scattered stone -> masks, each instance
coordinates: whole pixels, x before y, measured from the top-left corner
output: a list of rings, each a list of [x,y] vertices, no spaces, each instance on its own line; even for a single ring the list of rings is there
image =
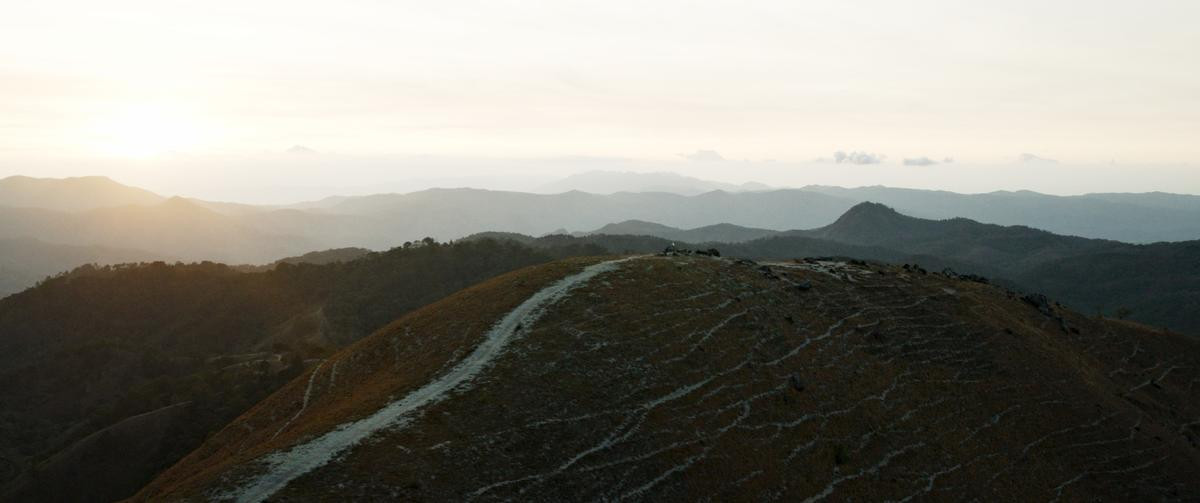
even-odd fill
[[[712,248],[704,250],[693,250],[682,248],[676,248],[674,244],[671,244],[658,254],[658,256],[703,256],[720,257],[721,255],[718,249]]]
[[[951,268],[944,268],[941,274],[949,278],[975,282],[985,284],[990,284],[990,281],[985,277],[973,274],[960,274],[956,272]]]
[[[763,276],[768,279],[772,280],[776,280],[780,279],[778,275],[777,276],[769,266],[764,265],[759,267],[759,271],[762,272]]]
[[[1059,322],[1061,330],[1065,333],[1079,333],[1078,329],[1070,325],[1065,318],[1058,314],[1055,310],[1056,307],[1061,308],[1061,304],[1050,301],[1044,294],[1036,293],[1023,295],[1021,299],[1035,308],[1044,315],[1052,318]]]
[[[1040,312],[1045,315],[1050,316],[1054,316],[1053,308],[1048,298],[1044,294],[1036,293],[1023,295],[1020,299],[1034,307]]]

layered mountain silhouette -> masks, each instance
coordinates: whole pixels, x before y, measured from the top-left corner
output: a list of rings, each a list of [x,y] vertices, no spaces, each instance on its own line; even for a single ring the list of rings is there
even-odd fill
[[[163,197],[99,177],[56,179],[12,177],[0,181],[0,240],[39,241],[45,245],[124,250],[129,259],[209,260],[235,264],[265,264],[317,250],[354,247],[383,250],[428,237],[456,239],[482,232],[506,232],[537,236],[555,232],[655,235],[670,240],[693,242],[741,242],[797,229],[813,229],[830,224],[860,202],[868,200],[885,204],[911,216],[935,219],[962,217],[995,224],[1018,225],[1071,235],[1139,242],[1193,240],[1200,236],[1200,197],[1170,194],[1102,194],[1062,197],[1025,192],[1001,192],[971,195],[880,187],[849,189],[815,186],[796,189],[733,192],[715,191],[689,196],[666,193],[618,193],[603,195],[575,192],[536,194],[468,189],[435,189],[412,193],[332,198],[287,206],[264,206]],[[67,253],[48,253],[46,257],[62,257],[60,261],[10,259],[5,267],[12,272],[0,287],[0,295],[13,293],[45,276],[83,264]],[[110,253],[91,253],[105,264]],[[671,227],[647,231],[648,224]]]
[[[684,499],[885,500],[986,498],[1000,500],[1188,500],[1200,498],[1200,402],[1197,395],[1200,341],[1130,323],[1082,316],[1039,296],[1023,296],[973,280],[925,272],[919,268],[819,260],[767,264],[698,256],[643,256],[618,259],[573,259],[508,273],[413,312],[316,365],[230,424],[138,493],[135,500],[441,500]]]
[[[761,259],[775,259],[805,256],[844,256],[898,263],[918,263],[932,270],[952,269],[958,272],[985,276],[1001,284],[1026,291],[1046,293],[1083,312],[1113,315],[1119,311],[1137,320],[1197,335],[1200,330],[1200,261],[1200,241],[1137,245],[1119,242],[1058,235],[1028,227],[985,224],[966,219],[930,220],[907,216],[879,203],[860,203],[829,225],[808,231],[768,232],[766,237],[736,243],[684,242],[679,246],[700,249],[716,246],[728,255]],[[687,231],[650,223],[614,225],[580,237],[552,236],[537,238],[491,233],[479,235],[501,239],[513,239],[531,246],[563,244],[572,240],[601,246],[613,253],[654,252],[688,235],[702,235],[706,229]],[[751,236],[761,230],[720,225],[724,236]],[[606,230],[654,237],[649,239],[628,235],[605,235]]]
[[[149,191],[120,184],[106,177],[99,176],[79,177],[58,179],[21,176],[14,176],[0,179],[0,206],[24,208],[37,208],[62,211],[78,211],[119,206],[140,205],[151,205],[161,202],[165,198]]]
[[[841,188],[837,187],[807,186],[801,190],[821,193],[858,202],[877,202],[894,208],[907,215],[930,219],[967,218],[982,222],[1004,225],[1022,225],[1060,234],[1137,243],[1192,240],[1200,238],[1193,216],[1200,207],[1200,197],[1157,192],[1136,194],[1090,194],[1075,196],[1056,196],[1027,191],[1001,191],[979,194],[960,194],[952,192],[881,187]]]
[[[613,235],[642,235],[659,237],[665,239],[691,243],[707,243],[711,242],[734,243],[748,241],[777,234],[781,232],[764,229],[744,227],[726,223],[717,224],[690,229],[679,229],[655,223],[636,220],[629,220],[622,222],[606,225],[593,231],[579,234],[584,235],[594,234]]]

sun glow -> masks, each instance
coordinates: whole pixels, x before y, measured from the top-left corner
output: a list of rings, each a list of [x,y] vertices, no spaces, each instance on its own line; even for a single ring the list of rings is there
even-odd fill
[[[98,150],[108,155],[135,158],[145,158],[178,151],[197,146],[206,135],[199,122],[193,117],[177,108],[159,105],[139,105],[128,107],[97,121],[92,128]]]

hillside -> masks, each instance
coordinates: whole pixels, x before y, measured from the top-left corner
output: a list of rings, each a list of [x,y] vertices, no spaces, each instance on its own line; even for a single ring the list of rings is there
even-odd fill
[[[279,260],[275,263],[302,264],[311,264],[322,265],[340,262],[349,262],[369,255],[372,251],[360,248],[340,248],[306,253],[302,255],[293,257],[287,257]]]
[[[110,207],[136,205],[148,205],[160,203],[165,198],[146,190],[120,184],[106,177],[96,176],[57,179],[51,178],[36,178],[24,176],[11,176],[0,180],[0,206],[32,208],[71,212]]]
[[[48,243],[29,238],[0,238],[0,297],[21,291],[50,276],[73,269],[84,264],[112,264],[145,261],[162,260],[166,258],[148,251],[92,246],[77,246]]]
[[[325,265],[282,263],[268,271],[248,274],[220,264],[136,264],[113,267],[83,267],[0,301],[0,500],[108,501],[130,495],[154,475],[197,446],[207,436],[302,371],[315,358],[324,357],[410,311],[480,281],[517,268],[552,260],[559,251],[482,240],[452,244],[423,243],[382,253],[370,253],[350,262],[332,261]],[[154,423],[157,437],[137,436],[141,429],[129,425]],[[114,445],[140,446],[135,457]],[[144,416],[159,409],[181,412]]]
[[[961,273],[984,275],[999,284],[1029,292],[1044,292],[1083,312],[1127,316],[1135,320],[1196,335],[1200,332],[1200,241],[1140,245],[1059,235],[1027,227],[984,224],[962,218],[938,221],[907,216],[879,203],[860,203],[829,225],[814,230],[781,232],[739,243],[720,243],[675,241],[682,248],[703,249],[715,247],[727,256],[761,259],[784,259],[800,256],[835,256],[877,260],[893,263],[918,263],[928,269],[938,271],[949,268]],[[642,235],[594,234],[578,237],[556,235],[537,238],[507,233],[486,233],[478,235],[517,241],[530,246],[566,246],[572,243],[600,246],[610,253],[652,253],[662,250],[673,241],[655,234],[670,234],[671,227],[639,222],[635,225],[613,225],[613,232],[624,231]]]
[[[1058,234],[1139,243],[1162,241],[1180,241],[1200,239],[1200,196],[1162,193],[1089,194],[1073,196],[1057,196],[1028,191],[1000,191],[978,194],[963,194],[945,191],[909,189],[877,186],[853,188],[807,186],[801,189],[858,202],[872,201],[892,207],[907,215],[929,219],[945,219],[959,217],[1006,226],[1028,226]]]
[[[528,268],[490,280],[400,318],[378,332],[325,360],[227,426],[141,491],[136,499],[496,500],[611,500],[778,499],[787,501],[916,499],[1063,500],[1192,500],[1200,498],[1200,449],[1200,341],[1126,322],[1085,317],[1037,297],[1021,298],[994,286],[897,267],[814,261],[768,265],[703,257],[636,257],[619,260],[576,259]]]
[[[262,263],[320,248],[307,238],[247,225],[239,219],[214,212],[180,198],[172,198],[156,204],[110,207],[70,213],[43,209],[15,208],[0,208],[0,238],[33,238],[44,242],[67,245],[138,249],[157,254],[192,261],[208,260],[235,263]]]
[[[651,222],[636,220],[630,220],[622,222],[609,224],[586,234],[629,235],[653,236],[668,240],[689,243],[706,243],[710,242],[731,243],[738,243],[778,234],[778,231],[746,227],[724,223],[711,225],[689,229],[680,229]]]
[[[833,224],[810,231],[795,231],[788,234],[864,247],[889,250],[916,259],[928,265],[948,265],[956,270],[1005,278],[1027,290],[1046,293],[1082,311],[1112,314],[1121,309],[1131,311],[1133,319],[1193,334],[1200,334],[1200,241],[1136,245],[1112,241],[1058,235],[1027,227],[984,224],[967,219],[929,220],[905,216],[882,204],[862,203],[849,210]],[[857,257],[895,260],[887,255],[865,250]],[[757,242],[746,243],[753,248]]]

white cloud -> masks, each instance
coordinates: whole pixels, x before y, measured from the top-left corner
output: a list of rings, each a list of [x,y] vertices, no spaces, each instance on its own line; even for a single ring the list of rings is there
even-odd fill
[[[933,165],[939,162],[927,157],[918,157],[916,158],[907,158],[903,159],[903,165],[908,166],[928,166]]]
[[[1028,153],[1023,153],[1018,156],[1018,161],[1025,163],[1058,163],[1058,161],[1054,159],[1046,158],[1034,154]]]
[[[838,151],[833,154],[833,162],[840,164],[844,163],[860,165],[875,164],[879,164],[887,156],[868,152],[852,151],[848,153],[843,151]]]

